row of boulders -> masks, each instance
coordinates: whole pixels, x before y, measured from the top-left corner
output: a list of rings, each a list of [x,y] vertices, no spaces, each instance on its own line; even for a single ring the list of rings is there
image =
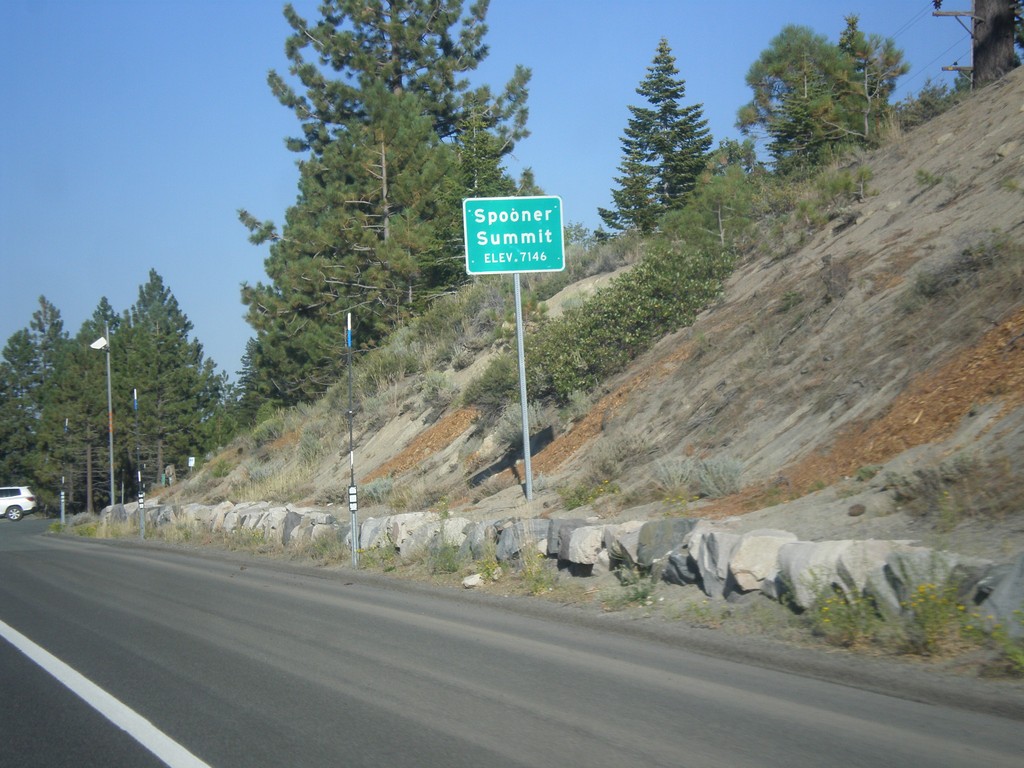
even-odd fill
[[[811,606],[823,593],[839,590],[848,596],[870,596],[882,612],[897,616],[920,585],[954,586],[962,604],[984,604],[984,611],[1012,637],[1024,637],[1024,553],[1011,563],[1001,564],[919,546],[912,542],[882,540],[800,541],[792,532],[764,529],[737,534],[711,521],[681,518],[608,524],[584,519],[512,518],[481,522],[429,512],[415,512],[368,518],[359,525],[359,549],[389,548],[403,557],[442,547],[457,547],[464,558],[514,565],[529,556],[553,559],[561,570],[577,576],[595,575],[623,567],[653,575],[670,584],[694,585],[714,599],[758,592],[802,610]],[[351,527],[324,510],[254,503],[216,505],[152,506],[145,509],[146,525],[198,524],[220,532],[249,531],[266,541],[293,548],[326,537],[351,545]],[[102,514],[107,519],[138,523],[137,503],[105,508]],[[466,579],[467,587],[482,582],[478,576]]]

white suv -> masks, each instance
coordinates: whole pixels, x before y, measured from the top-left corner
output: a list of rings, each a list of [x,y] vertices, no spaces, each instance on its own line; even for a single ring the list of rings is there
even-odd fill
[[[9,520],[14,521],[20,520],[25,513],[35,509],[36,499],[28,487],[0,487],[0,517],[6,516]]]

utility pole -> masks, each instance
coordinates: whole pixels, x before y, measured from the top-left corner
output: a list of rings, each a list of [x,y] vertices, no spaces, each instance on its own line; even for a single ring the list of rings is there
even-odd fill
[[[932,15],[938,17],[953,17],[968,32],[972,40],[972,63],[968,66],[954,65],[942,67],[944,71],[955,71],[970,74],[973,89],[998,79],[1015,67],[1014,43],[1015,19],[1015,3],[1011,0],[973,0],[971,11],[941,11],[942,0],[934,0],[935,10]],[[963,18],[971,19],[970,27],[964,23]]]

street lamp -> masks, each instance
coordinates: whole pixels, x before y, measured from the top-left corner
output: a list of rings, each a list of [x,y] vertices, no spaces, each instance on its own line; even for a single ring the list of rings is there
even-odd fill
[[[93,349],[106,351],[106,367],[108,414],[109,464],[110,500],[111,507],[115,502],[114,458],[113,435],[113,415],[112,406],[110,352],[109,335],[109,325],[105,323],[105,334],[90,345]]]

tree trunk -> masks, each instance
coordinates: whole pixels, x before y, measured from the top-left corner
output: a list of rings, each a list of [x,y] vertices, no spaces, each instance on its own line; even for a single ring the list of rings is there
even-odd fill
[[[1000,78],[1015,67],[1014,43],[1014,3],[1010,0],[974,0],[973,39],[973,85],[977,88]]]
[[[158,485],[162,485],[164,474],[164,466],[163,443],[162,438],[157,438],[157,453],[156,462],[157,466],[156,477],[156,482]]]
[[[94,513],[93,496],[92,461],[92,445],[87,443],[86,448],[86,512],[90,514]]]

